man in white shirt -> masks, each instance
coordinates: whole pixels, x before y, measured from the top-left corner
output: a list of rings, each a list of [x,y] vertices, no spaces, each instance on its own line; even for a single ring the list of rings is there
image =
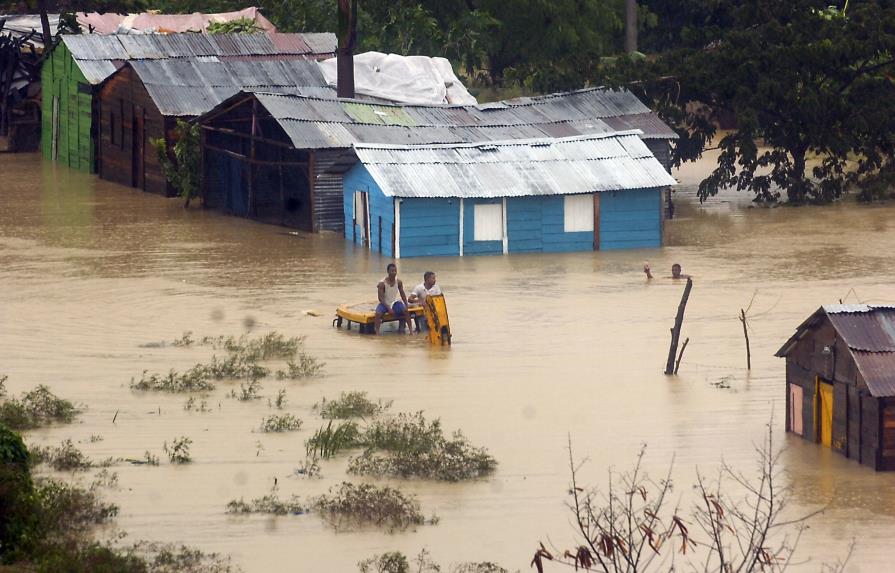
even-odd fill
[[[435,272],[430,271],[426,271],[423,276],[424,280],[421,284],[417,285],[411,292],[409,296],[409,303],[424,305],[426,298],[430,295],[441,295],[442,293],[440,286],[436,284],[437,277]],[[422,318],[416,315],[417,332],[423,330],[427,325],[426,321],[420,319]]]

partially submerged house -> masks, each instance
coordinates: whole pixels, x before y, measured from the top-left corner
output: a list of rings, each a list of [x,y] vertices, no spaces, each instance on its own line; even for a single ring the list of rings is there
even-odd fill
[[[176,141],[173,134],[178,119],[189,119],[200,115],[241,90],[249,88],[332,97],[334,92],[326,83],[315,62],[303,60],[263,61],[226,61],[208,62],[191,59],[130,60],[100,85],[97,94],[97,116],[99,120],[99,174],[101,178],[162,195],[170,195],[173,191],[166,180],[151,141],[164,138],[169,150]]]
[[[661,247],[662,241],[662,189],[676,183],[639,137],[636,131],[570,137],[464,144],[390,146],[358,143],[353,147],[358,160],[343,177],[346,237],[372,250],[394,258],[421,256],[580,251],[608,249]]]
[[[98,145],[98,114],[95,93],[98,86],[127,62],[135,60],[198,59],[204,61],[248,61],[312,59],[331,57],[335,50],[335,36],[331,34],[231,34],[209,35],[185,34],[108,35],[88,34],[63,36],[42,66],[42,150],[45,157],[81,171],[96,172]]]
[[[802,323],[775,355],[786,359],[786,430],[878,470],[895,470],[895,306],[849,305],[824,305]]]
[[[667,169],[668,147],[677,135],[633,95],[623,91],[591,89],[561,94],[473,106],[445,105],[401,105],[264,93],[240,93],[198,119],[203,129],[204,193],[206,204],[235,214],[276,222],[311,231],[329,230],[347,234],[351,229],[345,228],[342,176],[336,162],[349,166],[357,160],[352,147],[356,144],[403,145],[476,143],[481,142],[570,137],[638,129],[642,141]]]

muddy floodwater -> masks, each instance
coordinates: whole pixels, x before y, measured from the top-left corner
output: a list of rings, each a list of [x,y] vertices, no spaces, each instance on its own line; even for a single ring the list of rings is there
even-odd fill
[[[666,248],[649,250],[400,260],[404,284],[415,285],[424,270],[436,270],[448,303],[455,341],[451,349],[430,348],[421,337],[364,336],[331,327],[337,304],[373,298],[387,260],[347,244],[340,236],[304,234],[193,208],[50,165],[35,155],[0,155],[0,370],[12,395],[41,384],[88,407],[76,423],[25,433],[29,444],[53,445],[70,436],[90,458],[140,458],[147,449],[163,459],[158,467],[118,464],[119,487],[105,494],[122,508],[115,524],[133,540],[175,541],[230,555],[246,571],[354,571],[358,560],[391,549],[414,555],[425,546],[441,564],[490,559],[508,568],[526,570],[539,541],[567,548],[574,538],[566,502],[569,480],[567,442],[570,436],[577,457],[588,457],[581,476],[590,483],[603,482],[608,468],[629,468],[642,442],[647,444],[646,468],[656,476],[674,459],[676,491],[686,498],[697,468],[711,472],[722,460],[748,471],[772,414],[777,442],[786,447],[781,463],[793,488],[792,513],[827,508],[801,537],[798,570],[819,571],[821,562],[845,555],[849,539],[858,540],[848,571],[890,571],[895,533],[895,474],[877,473],[828,450],[784,433],[784,362],[772,354],[820,304],[844,301],[895,304],[895,205],[859,206],[850,199],[831,207],[754,209],[744,194],[726,193],[701,207],[692,192],[703,164],[675,173],[683,183],[677,195],[677,217],[665,225]],[[228,500],[264,496],[277,478],[281,497],[318,495],[346,478],[347,455],[323,463],[321,480],[289,477],[305,456],[304,441],[323,423],[311,406],[348,390],[366,390],[371,397],[394,401],[393,411],[424,411],[488,449],[500,463],[492,478],[463,483],[391,482],[418,496],[424,513],[439,515],[440,524],[394,534],[373,530],[336,532],[315,515],[235,517],[224,512]],[[225,396],[237,383],[221,383],[209,399],[210,413],[184,411],[186,396],[133,392],[128,384],[144,370],[184,369],[212,356],[208,347],[174,348],[169,342],[190,330],[195,336],[242,334],[249,326],[256,335],[273,330],[306,337],[306,350],[326,362],[325,375],[306,382],[264,380],[263,399],[245,403]],[[684,284],[664,278],[674,261],[695,278],[682,334],[690,340],[677,378],[663,376],[670,331]],[[262,434],[256,430],[280,387],[287,389],[287,409],[306,422],[298,433]],[[192,437],[192,465],[168,465],[161,446],[179,435]],[[747,373],[742,329],[736,315],[753,297],[751,331],[753,369]],[[648,259],[657,278],[647,283],[640,269]]]

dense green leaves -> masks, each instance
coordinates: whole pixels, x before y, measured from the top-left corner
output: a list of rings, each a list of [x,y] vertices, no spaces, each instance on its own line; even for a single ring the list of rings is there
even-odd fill
[[[173,160],[168,152],[166,141],[160,138],[150,142],[156,150],[158,159],[166,178],[185,201],[184,207],[188,207],[191,200],[199,195],[201,180],[201,166],[200,133],[199,126],[178,119],[174,134],[176,140],[172,148]]]

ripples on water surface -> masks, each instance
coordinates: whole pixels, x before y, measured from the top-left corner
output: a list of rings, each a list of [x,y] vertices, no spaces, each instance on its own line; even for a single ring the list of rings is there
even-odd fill
[[[249,572],[282,570],[353,570],[358,559],[394,548],[413,554],[426,545],[438,561],[493,560],[524,571],[539,539],[567,546],[572,534],[564,504],[568,481],[566,443],[570,434],[578,455],[589,457],[584,477],[600,481],[608,467],[628,468],[641,442],[648,443],[647,467],[656,475],[675,457],[678,491],[686,494],[695,466],[711,470],[722,459],[748,470],[773,410],[778,431],[784,422],[784,362],[772,355],[813,309],[840,299],[895,303],[895,207],[846,204],[822,208],[751,209],[746,196],[728,193],[701,207],[693,199],[694,167],[679,173],[678,218],[666,224],[666,249],[642,251],[401,260],[404,282],[413,285],[424,270],[435,270],[448,297],[456,344],[451,350],[432,349],[419,339],[363,337],[331,328],[331,313],[337,304],[372,297],[387,260],[347,245],[340,236],[303,234],[192,208],[42,163],[38,156],[0,156],[0,372],[8,374],[11,393],[45,382],[61,395],[90,405],[78,424],[28,433],[29,443],[55,443],[72,436],[91,457],[138,457],[179,435],[192,436],[194,463],[188,466],[116,467],[122,488],[109,494],[123,508],[117,524],[132,537],[182,542],[229,554]],[[314,516],[233,518],[223,512],[228,499],[266,494],[276,476],[283,494],[315,495],[344,479],[344,460],[323,464],[324,480],[287,479],[304,455],[303,442],[320,423],[310,408],[315,402],[353,388],[394,402],[396,411],[423,410],[490,449],[501,464],[493,479],[463,484],[402,483],[441,524],[395,535],[366,531],[335,534]],[[174,338],[189,329],[197,335],[240,334],[248,317],[256,330],[307,336],[307,349],[327,362],[326,377],[312,383],[288,385],[289,410],[306,420],[301,433],[281,435],[252,433],[269,411],[266,400],[246,403],[225,399],[225,385],[209,400],[214,412],[203,415],[183,411],[184,396],[134,395],[127,383],[142,372],[184,368],[209,357],[207,349],[146,348],[140,345]],[[895,534],[895,475],[873,472],[835,454],[778,432],[797,511],[829,506],[802,538],[803,570],[819,571],[819,561],[842,555],[851,537],[859,541],[850,571],[887,570]],[[662,375],[668,336],[683,285],[659,278],[647,285],[639,268],[647,259],[658,278],[676,261],[696,278],[682,334],[691,338],[678,378]],[[747,374],[738,312],[756,294],[752,314],[753,371]],[[265,397],[285,385],[268,379]],[[89,444],[90,434],[100,434],[105,440]],[[723,377],[731,388],[715,387]]]

